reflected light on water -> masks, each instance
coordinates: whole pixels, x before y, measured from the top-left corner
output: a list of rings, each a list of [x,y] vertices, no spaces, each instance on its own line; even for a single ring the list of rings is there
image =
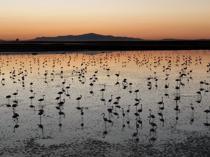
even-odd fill
[[[179,140],[188,135],[188,133],[195,132],[206,134],[209,130],[210,120],[209,114],[210,110],[209,106],[210,99],[209,95],[210,85],[210,51],[159,51],[151,52],[130,51],[132,52],[86,53],[56,54],[30,55],[0,55],[0,87],[1,91],[0,100],[0,113],[1,117],[0,122],[1,142],[0,146],[12,146],[30,137],[38,139],[40,143],[48,141],[51,144],[63,143],[69,141],[82,141],[86,139],[92,138],[110,142],[124,144],[129,141],[144,143],[158,144],[171,139],[175,140]]]

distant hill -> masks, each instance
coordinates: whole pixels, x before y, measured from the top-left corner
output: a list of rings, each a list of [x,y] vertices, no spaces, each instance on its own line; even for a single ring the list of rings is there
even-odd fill
[[[31,40],[33,41],[139,41],[143,39],[135,38],[123,37],[107,35],[103,35],[92,33],[88,33],[90,34],[74,35],[61,36],[51,37],[38,37],[34,39]]]

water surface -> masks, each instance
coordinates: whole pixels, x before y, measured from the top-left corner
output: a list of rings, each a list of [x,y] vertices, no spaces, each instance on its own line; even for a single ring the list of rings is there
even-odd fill
[[[19,156],[30,153],[37,155],[53,152],[52,150],[44,149],[37,152],[31,148],[38,145],[44,148],[50,148],[50,146],[59,146],[58,153],[61,149],[68,148],[76,156],[79,152],[83,153],[92,145],[92,150],[98,150],[87,155],[93,155],[122,156],[131,156],[135,150],[130,150],[130,146],[134,144],[137,148],[143,145],[150,145],[161,150],[160,146],[170,142],[170,141],[177,142],[183,141],[190,136],[209,136],[209,116],[204,111],[209,109],[210,97],[209,93],[210,87],[210,51],[151,51],[145,52],[139,51],[115,52],[81,53],[77,52],[69,54],[18,55],[1,55],[0,58],[0,127],[0,152],[5,155],[11,156],[15,151]],[[74,148],[70,149],[69,143],[71,146],[75,144]],[[76,99],[81,96],[81,101]],[[174,99],[180,97],[180,101]],[[38,100],[43,98],[43,102]],[[30,99],[31,95],[35,97]],[[42,115],[40,110],[44,111]],[[120,148],[116,147],[120,144]]]

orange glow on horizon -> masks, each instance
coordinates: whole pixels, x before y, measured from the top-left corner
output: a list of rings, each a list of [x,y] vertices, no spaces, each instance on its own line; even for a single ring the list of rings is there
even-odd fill
[[[31,39],[37,37],[44,36],[75,35],[89,33],[95,33],[107,35],[134,37],[145,39],[163,39],[167,38],[190,39],[210,39],[210,13],[209,8],[210,4],[210,0],[200,0],[199,2],[196,0],[172,0],[133,0],[132,2],[125,0],[118,1],[104,0],[90,0],[89,2],[82,0],[77,0],[77,2],[70,0],[45,0],[44,2],[40,0],[35,1],[29,0],[22,0],[21,2],[17,0],[9,0],[6,2],[0,2],[0,18],[1,22],[0,31],[0,39],[11,40],[18,38],[22,39]]]

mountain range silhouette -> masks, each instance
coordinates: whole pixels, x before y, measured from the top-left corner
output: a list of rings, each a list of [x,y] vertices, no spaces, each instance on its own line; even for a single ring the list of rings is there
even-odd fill
[[[52,37],[38,37],[34,39],[31,40],[33,41],[140,41],[143,39],[136,38],[126,37],[116,36],[108,35],[104,35],[92,33],[87,33],[89,34],[75,35],[58,36]]]

